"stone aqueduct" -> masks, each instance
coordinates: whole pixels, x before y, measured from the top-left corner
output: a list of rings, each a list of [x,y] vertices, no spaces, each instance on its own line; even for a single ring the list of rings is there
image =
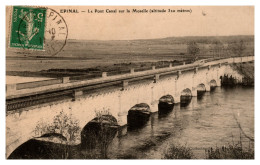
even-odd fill
[[[158,107],[159,99],[167,94],[174,98],[174,103],[180,103],[180,96],[184,94],[186,95],[197,96],[197,90],[203,90],[210,91],[210,86],[220,86],[221,82],[220,77],[224,75],[231,75],[239,81],[242,81],[242,76],[228,64],[236,62],[234,63],[253,61],[255,57],[244,57],[242,58],[234,58],[210,62],[202,67],[191,67],[191,69],[179,70],[174,74],[165,75],[161,74],[155,74],[154,79],[140,81],[132,84],[124,85],[123,89],[121,88],[115,89],[106,88],[91,94],[81,95],[77,97],[73,100],[69,99],[60,101],[33,106],[26,108],[6,112],[6,154],[7,158],[18,146],[35,137],[35,132],[34,132],[36,125],[40,122],[47,123],[51,123],[54,117],[62,111],[67,114],[71,114],[73,118],[79,121],[79,126],[82,128],[95,117],[97,111],[108,110],[117,120],[119,125],[123,126],[127,124],[127,115],[130,108],[140,103],[145,103],[149,105],[152,113],[158,111]]]

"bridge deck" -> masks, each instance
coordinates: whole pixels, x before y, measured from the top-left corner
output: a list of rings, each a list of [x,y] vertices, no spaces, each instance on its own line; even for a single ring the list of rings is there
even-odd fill
[[[9,92],[7,90],[6,99],[6,105],[7,111],[18,109],[34,105],[68,98],[74,98],[75,92],[80,91],[86,91],[90,92],[100,88],[114,87],[118,88],[123,87],[124,82],[129,82],[140,81],[146,79],[153,79],[157,75],[178,74],[178,71],[182,71],[192,70],[197,67],[200,68],[207,67],[211,65],[217,65],[225,63],[241,62],[246,62],[253,60],[248,58],[242,60],[242,58],[237,59],[233,58],[223,59],[209,62],[202,64],[190,64],[172,67],[163,68],[144,71],[125,74],[122,75],[106,76],[99,78],[90,80],[76,81],[63,81],[59,79],[50,81],[54,81],[54,84],[36,87],[34,83],[40,84],[44,81],[34,82],[29,82],[29,85],[25,84],[23,89],[19,89],[15,88],[20,84],[13,84],[15,89]]]

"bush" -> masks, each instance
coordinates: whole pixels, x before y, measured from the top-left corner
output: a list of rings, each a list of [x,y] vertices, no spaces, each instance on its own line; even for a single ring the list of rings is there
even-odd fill
[[[243,148],[241,143],[239,142],[238,144],[232,145],[227,146],[229,147],[224,146],[220,147],[221,148],[217,147],[215,149],[211,148],[207,150],[206,149],[206,153],[207,159],[254,159],[254,150],[251,148],[247,149],[247,150]]]
[[[175,145],[170,145],[166,150],[164,154],[164,159],[191,159],[193,158],[193,154],[191,149],[185,146]]]

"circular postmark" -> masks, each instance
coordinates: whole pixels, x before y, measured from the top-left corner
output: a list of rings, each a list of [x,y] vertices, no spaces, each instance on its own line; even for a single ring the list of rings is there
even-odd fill
[[[45,41],[44,47],[45,51],[50,55],[55,55],[61,51],[64,47],[66,45],[68,34],[68,28],[66,23],[64,19],[59,13],[52,9],[47,9],[46,16],[46,23],[45,32],[44,43]]]
[[[19,24],[17,34],[18,32],[18,38],[21,45],[24,49],[38,50],[42,50],[39,54],[47,56],[53,56],[59,53],[63,49],[66,44],[68,35],[68,28],[66,23],[63,17],[59,13],[52,9],[48,8],[35,8],[27,11],[21,14],[21,20]],[[38,12],[37,9],[41,10],[45,9],[45,12]]]

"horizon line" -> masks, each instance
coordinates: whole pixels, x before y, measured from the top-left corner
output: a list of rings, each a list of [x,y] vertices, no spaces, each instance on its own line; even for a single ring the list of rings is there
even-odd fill
[[[175,38],[193,37],[225,37],[240,36],[255,36],[255,34],[239,34],[237,35],[206,35],[208,36],[204,35],[206,36],[201,35],[193,36],[188,35],[186,36],[172,36],[168,37],[156,38],[143,38],[137,39],[139,38],[135,39],[83,39],[69,38],[66,40],[79,40],[94,41],[123,41],[138,40],[153,40],[160,39]]]

